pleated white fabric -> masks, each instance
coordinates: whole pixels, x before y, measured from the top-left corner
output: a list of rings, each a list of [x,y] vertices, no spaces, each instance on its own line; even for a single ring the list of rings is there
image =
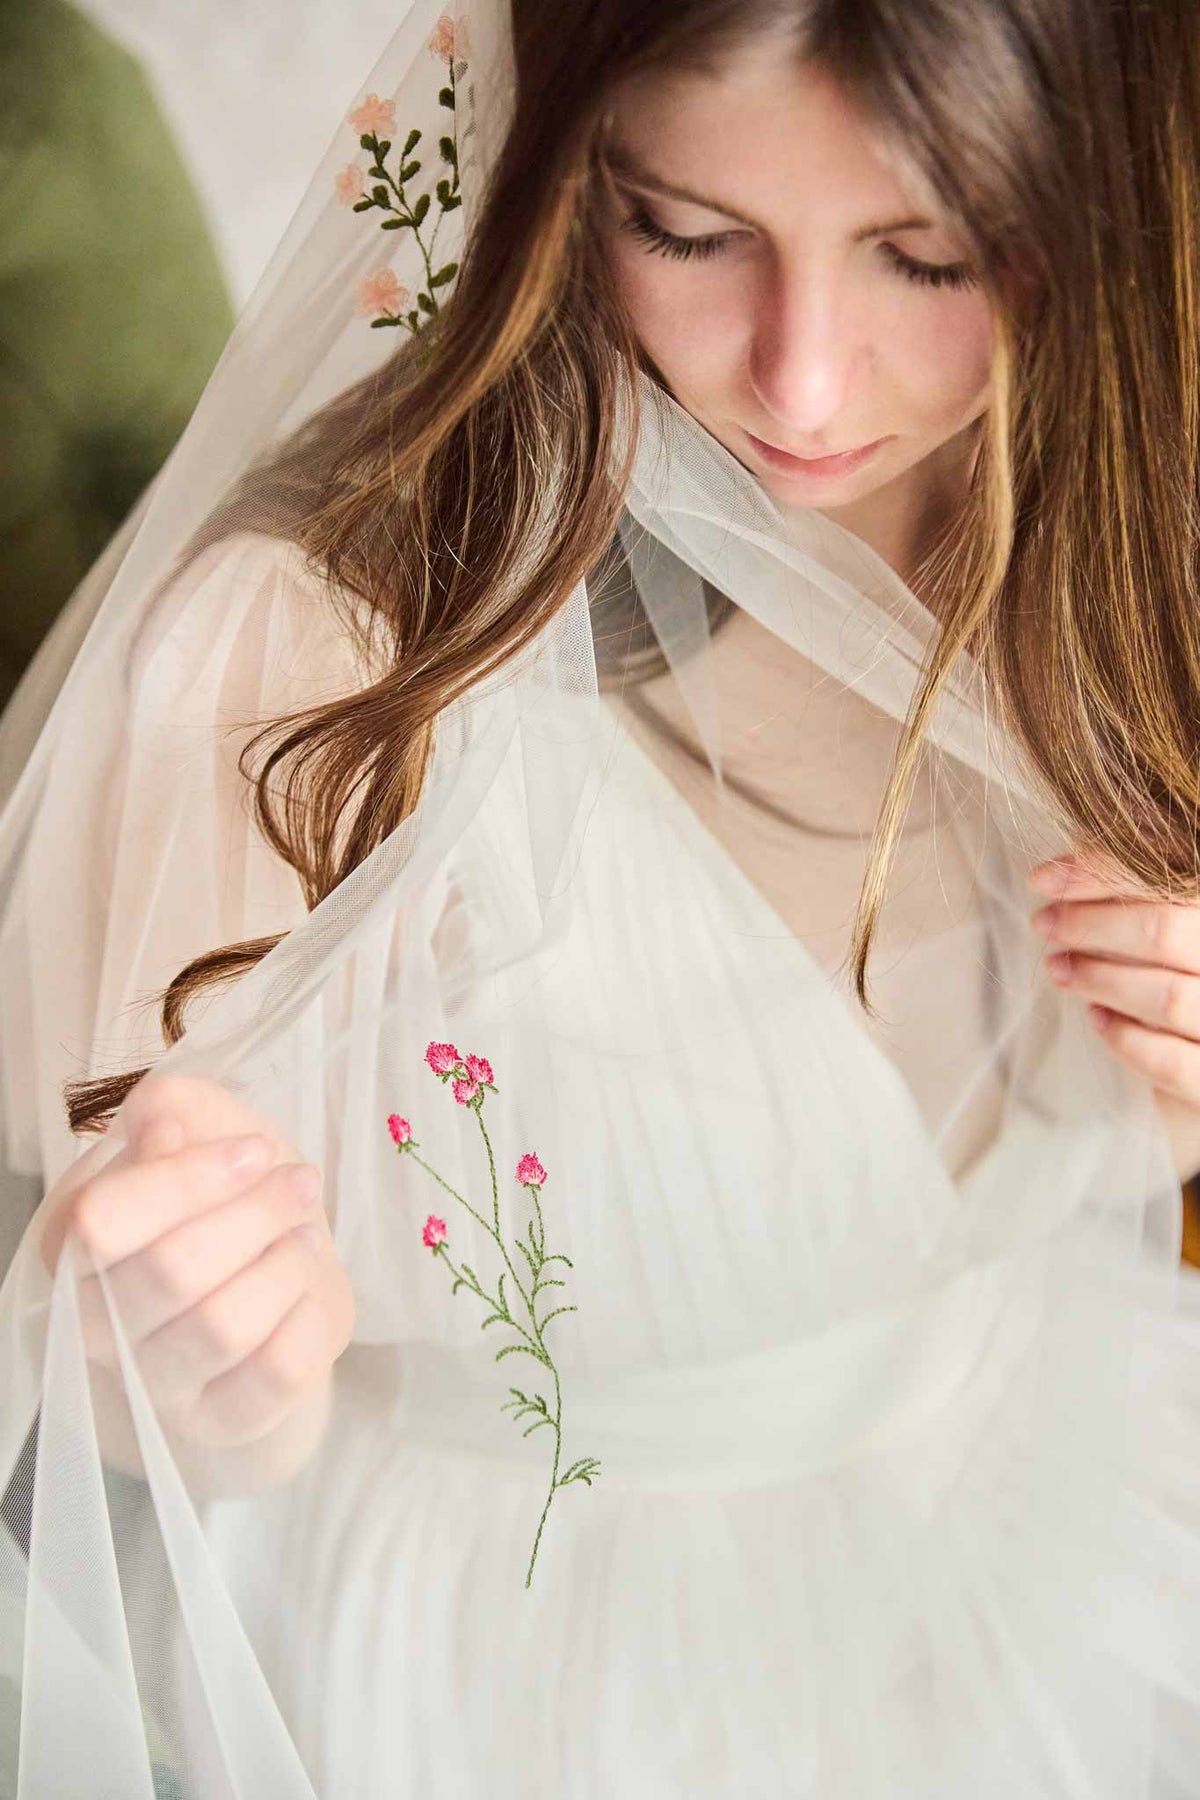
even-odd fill
[[[972,1088],[958,1136],[946,1129],[973,1063],[990,1055],[984,990],[997,982],[997,915],[962,833],[933,859],[913,839],[898,929],[907,947],[881,979],[886,1028],[859,1015],[821,960],[734,858],[720,822],[704,821],[615,697],[599,723],[601,773],[551,932],[531,863],[529,745],[513,737],[479,803],[401,921],[384,908],[296,1028],[237,1081],[325,1162],[337,1245],[355,1279],[360,1316],[321,1449],[275,1490],[216,1500],[186,1489],[128,1364],[148,1482],[104,1466],[64,1279],[50,1298],[24,1652],[8,1670],[25,1694],[20,1794],[359,1795],[751,1795],[1176,1797],[1196,1792],[1200,1602],[1199,1285],[1173,1265],[1171,1177],[1151,1116],[1026,950],[1027,981],[1003,1079]],[[153,1016],[135,1005],[201,948],[302,921],[296,880],[257,839],[233,763],[247,720],[365,680],[292,547],[244,534],[210,549],[168,591],[141,643],[93,837],[59,870],[32,850],[6,919],[4,1030],[31,1052],[4,1068],[8,1125],[30,1168],[70,1155],[50,1100],[63,1075],[153,1053]],[[417,1235],[436,1190],[378,1129],[390,1104],[410,1113],[426,1156],[466,1190],[478,1190],[481,1162],[421,1061],[425,1041],[445,1036],[492,1059],[505,1157],[536,1147],[550,1173],[542,1203],[578,1309],[558,1326],[568,1454],[599,1457],[600,1478],[557,1496],[530,1591],[521,1582],[545,1482],[545,1451],[499,1411],[505,1377]],[[816,733],[810,802],[887,745],[865,728]],[[6,1324],[28,1324],[50,1292],[29,1233],[4,1291]],[[792,831],[794,871],[846,853]],[[452,1241],[481,1264],[488,1245],[457,1216]],[[501,1186],[502,1218],[519,1228],[520,1188]],[[441,1005],[438,1016],[404,1017],[406,993]],[[830,918],[830,861],[810,891]],[[922,1002],[950,991],[931,1033]],[[83,1775],[97,1741],[104,1772]]]
[[[348,607],[290,542],[251,528],[257,461],[395,349],[358,314],[359,278],[386,270],[415,294],[430,273],[411,236],[337,202],[360,130],[343,123],[168,469],[77,598],[0,734],[0,1622],[0,1793],[22,1800],[455,1800],[1179,1800],[1200,1795],[1200,1289],[1179,1263],[1180,1195],[1168,1139],[1149,1090],[1121,1067],[1042,970],[1024,876],[1064,835],[970,667],[960,668],[936,713],[875,944],[871,1017],[846,993],[845,949],[887,768],[938,624],[867,546],[812,511],[783,515],[735,460],[646,378],[633,384],[637,453],[618,528],[629,593],[588,576],[523,653],[442,712],[419,807],[310,913],[295,874],[259,836],[237,757],[258,724],[357,690],[388,671],[373,640],[352,651]],[[63,1082],[147,1066],[205,1079],[323,1173],[326,1216],[356,1297],[354,1338],[333,1372],[325,1431],[309,1453],[269,1468],[182,1440],[156,1391],[121,1279],[71,1236],[52,1277],[40,1255],[50,1187],[81,1155],[64,1119]],[[501,0],[411,0],[361,96],[381,129],[429,149],[454,122],[462,197],[438,249],[457,262],[512,115],[510,13]],[[503,1336],[421,1242],[426,1216],[446,1213],[449,1255],[497,1281],[496,1238],[537,1243],[517,1159],[535,1152],[546,1172],[539,1203],[560,1274],[549,1361],[496,1360]],[[164,1051],[156,996],[192,957],[275,933],[282,941],[248,973],[192,1009],[183,1040]],[[562,1400],[562,1463],[598,1460],[594,1481],[553,1487],[549,1437],[500,1409],[514,1386],[546,1403],[551,1377]],[[427,1045],[488,1058],[495,1076],[477,1115],[432,1076]],[[662,655],[636,687],[608,677],[605,655],[642,634]],[[112,1370],[89,1354],[84,1322],[101,1318],[117,1351]],[[121,1111],[87,1163],[102,1170],[127,1144]],[[426,1169],[389,1136],[389,1114],[409,1119]]]

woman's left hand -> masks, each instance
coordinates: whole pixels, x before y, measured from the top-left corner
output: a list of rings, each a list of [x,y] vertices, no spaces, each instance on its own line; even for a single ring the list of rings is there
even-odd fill
[[[1170,902],[1149,896],[1102,854],[1083,852],[1038,865],[1029,876],[1031,886],[1050,900],[1033,915],[1033,927],[1048,939],[1047,970],[1054,983],[1087,1003],[1091,1023],[1117,1058],[1149,1079],[1173,1144],[1181,1180],[1200,1172],[1200,901]]]

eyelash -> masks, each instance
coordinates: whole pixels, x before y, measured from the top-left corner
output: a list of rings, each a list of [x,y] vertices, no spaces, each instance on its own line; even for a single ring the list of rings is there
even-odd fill
[[[644,208],[638,206],[622,226],[649,249],[679,261],[704,260],[719,255],[739,233],[731,232],[696,238],[684,238],[668,232],[654,221]],[[880,248],[899,274],[916,284],[936,289],[961,289],[976,283],[977,277],[969,265],[962,263],[939,265],[924,263],[910,257],[893,245],[884,243]]]

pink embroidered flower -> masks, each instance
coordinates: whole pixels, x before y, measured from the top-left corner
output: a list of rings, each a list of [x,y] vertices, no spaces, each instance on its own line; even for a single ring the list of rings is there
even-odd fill
[[[338,201],[343,206],[352,206],[366,195],[366,173],[357,163],[351,163],[341,170],[335,179],[335,188]]]
[[[402,1147],[412,1140],[412,1129],[409,1121],[395,1114],[388,1116],[387,1123],[388,1129],[393,1141],[397,1146]]]
[[[450,1073],[457,1069],[462,1059],[456,1047],[448,1043],[431,1042],[427,1047],[426,1062],[433,1072],[440,1075]]]
[[[464,1059],[464,1066],[468,1075],[472,1081],[489,1085],[493,1083],[493,1070],[487,1059],[476,1055],[467,1055]]]
[[[391,268],[383,268],[359,283],[357,311],[360,316],[371,317],[382,314],[394,316],[399,314],[410,298],[409,291],[400,283]]]
[[[348,116],[348,122],[359,135],[383,135],[395,131],[395,101],[381,99],[377,94],[368,93],[363,100]]]
[[[463,1106],[471,1104],[480,1092],[480,1084],[475,1081],[459,1079],[453,1083],[453,1091],[455,1100]]]
[[[447,1240],[448,1234],[446,1221],[433,1215],[429,1215],[425,1223],[422,1234],[422,1241],[425,1246],[431,1249],[435,1249]]]
[[[455,21],[448,13],[442,13],[428,42],[428,47],[433,55],[448,61],[466,58],[469,54],[469,47],[467,29],[464,21]]]
[[[519,1184],[529,1187],[541,1187],[547,1181],[547,1174],[535,1153],[527,1153],[520,1160],[517,1166],[515,1178]]]

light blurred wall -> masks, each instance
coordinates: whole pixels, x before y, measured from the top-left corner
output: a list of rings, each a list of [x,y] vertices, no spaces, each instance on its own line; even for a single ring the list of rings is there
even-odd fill
[[[90,16],[139,56],[177,137],[203,201],[237,308],[244,303],[290,219],[313,172],[403,14],[406,0],[81,0]]]

